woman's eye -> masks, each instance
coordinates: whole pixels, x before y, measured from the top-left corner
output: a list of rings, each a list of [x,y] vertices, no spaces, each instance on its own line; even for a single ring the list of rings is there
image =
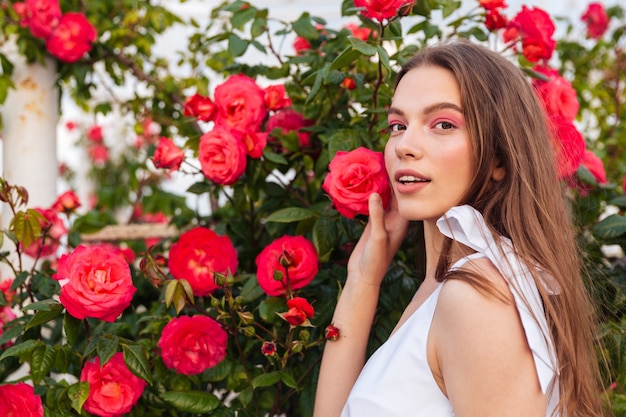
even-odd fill
[[[388,128],[390,132],[397,132],[403,130],[405,130],[405,127],[402,125],[398,123],[391,123]]]
[[[451,123],[446,121],[441,121],[443,122],[439,122],[434,126],[437,128],[445,130],[454,129],[455,127],[456,126]]]

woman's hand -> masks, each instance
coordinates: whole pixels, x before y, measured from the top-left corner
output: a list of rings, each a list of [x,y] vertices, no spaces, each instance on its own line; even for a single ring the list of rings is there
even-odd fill
[[[408,221],[401,216],[397,209],[397,202],[393,193],[389,210],[385,212],[381,198],[377,193],[372,193],[369,198],[369,219],[365,229],[350,257],[348,264],[348,278],[366,284],[379,286],[392,260],[406,235],[408,227]]]

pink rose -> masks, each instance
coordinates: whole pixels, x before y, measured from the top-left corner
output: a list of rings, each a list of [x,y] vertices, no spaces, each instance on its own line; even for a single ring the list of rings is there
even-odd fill
[[[81,206],[79,198],[73,190],[68,190],[58,196],[54,203],[51,205],[52,209],[60,213],[65,213],[67,214],[72,213]]]
[[[257,278],[259,285],[266,294],[272,296],[278,296],[286,293],[306,286],[316,275],[318,271],[318,257],[317,252],[313,244],[302,236],[284,236],[275,240],[263,249],[256,258]]]
[[[296,132],[298,136],[300,145],[302,147],[306,147],[310,146],[310,133],[302,130],[304,128],[311,125],[311,121],[305,119],[303,115],[290,108],[281,110],[270,117],[267,123],[267,129],[270,134],[274,128],[279,128],[282,134],[287,134],[292,131]]]
[[[478,0],[479,3],[484,9],[489,10],[493,10],[501,8],[506,8],[507,6],[505,2],[505,0]]]
[[[93,163],[97,166],[102,166],[108,162],[109,158],[109,150],[105,145],[101,144],[93,144],[87,147],[87,152]]]
[[[549,14],[540,8],[534,7],[530,9],[526,6],[522,6],[522,10],[514,17],[510,24],[517,29],[522,41],[522,48],[524,56],[531,62],[536,62],[542,59],[549,59],[554,51],[556,42],[552,38],[555,30],[555,26]]]
[[[565,119],[560,117],[551,117],[549,122],[551,130],[556,146],[555,150],[557,159],[558,172],[559,178],[565,178],[575,173],[579,166],[583,158],[586,145],[582,135],[571,121]]]
[[[212,121],[215,115],[216,109],[215,105],[212,100],[208,97],[199,94],[195,94],[185,100],[184,107],[184,115],[187,116],[195,117],[202,121]]]
[[[557,71],[546,67],[536,66],[534,70],[549,77],[550,81],[544,81],[540,79],[533,79],[532,83],[534,88],[542,103],[547,114],[556,115],[570,121],[575,119],[579,109],[579,104],[576,92],[569,81],[559,75]]]
[[[262,123],[267,114],[267,109],[265,103],[265,94],[252,78],[244,75],[232,75],[225,82],[216,87],[214,95],[215,103],[217,110],[217,114],[215,119],[216,125],[236,129],[240,131],[259,131]]]
[[[345,27],[345,29],[349,30],[352,36],[363,41],[367,41],[370,37],[375,38],[378,33],[367,27],[360,26],[355,23],[348,23]]]
[[[498,9],[492,9],[486,11],[485,20],[485,25],[489,30],[493,32],[506,27],[509,23],[507,18],[503,15],[502,15]]]
[[[9,304],[11,304],[16,294],[16,291],[11,290],[11,286],[12,286],[14,280],[11,278],[7,279],[0,280],[0,292],[2,292],[6,300]]]
[[[44,417],[44,411],[41,398],[35,394],[32,386],[22,382],[14,384],[8,384],[0,385],[0,416],[15,417]]]
[[[623,179],[622,188],[623,191],[626,195],[626,174]]]
[[[93,43],[97,37],[97,33],[94,27],[82,13],[69,12],[63,15],[57,27],[47,40],[46,47],[49,52],[63,62],[71,63],[79,60],[87,52],[91,49]]]
[[[62,13],[58,0],[26,0],[23,7],[15,5],[16,11],[22,9],[19,14],[23,17],[22,25],[28,26],[33,36],[44,39],[48,38],[53,30],[58,26],[61,19]]]
[[[233,131],[233,135],[235,135],[244,146],[249,157],[257,159],[261,157],[265,148],[267,144],[268,138],[268,132],[253,132],[249,131],[245,132],[241,132]]]
[[[3,329],[6,324],[18,318],[9,305],[4,307],[0,307],[0,337],[3,333],[4,329]],[[4,344],[0,344],[0,351],[9,347],[13,345],[13,341],[9,341]],[[0,410],[2,410],[1,405],[0,406]],[[0,393],[0,399],[2,396]],[[5,414],[0,414],[0,416],[3,415]],[[1,385],[0,388],[1,390]]]
[[[288,311],[280,316],[287,321],[290,325],[295,326],[299,326],[304,324],[308,324],[307,319],[312,318],[315,312],[313,307],[311,305],[305,298],[301,297],[295,297],[287,301]]]
[[[177,279],[187,279],[196,296],[205,296],[219,288],[214,279],[214,274],[219,273],[225,275],[229,273],[235,274],[238,266],[237,252],[228,236],[221,236],[210,229],[202,227],[196,227],[182,234],[177,242],[170,247],[168,266],[173,277]]]
[[[29,246],[23,249],[24,253],[29,256],[35,258],[39,256],[46,257],[56,253],[61,243],[61,239],[67,234],[67,228],[62,220],[59,216],[57,211],[53,209],[49,209],[35,208],[35,210],[42,214],[45,219],[44,222],[40,220],[43,236],[36,241],[32,242]]]
[[[583,158],[581,162],[591,173],[599,184],[607,184],[607,177],[603,162],[596,154],[591,151],[586,149],[584,153]]]
[[[404,6],[414,3],[414,0],[354,0],[354,6],[363,9],[361,12],[364,17],[377,20],[381,22],[385,19],[389,19],[397,15],[399,10]]]
[[[267,87],[263,90],[264,94],[264,99],[267,109],[273,111],[279,110],[285,107],[289,107],[291,104],[291,100],[286,94],[286,92],[284,84],[280,84],[276,85],[271,85]]]
[[[129,306],[136,289],[133,285],[129,265],[123,257],[111,250],[101,246],[92,246],[88,247],[80,245],[70,255],[62,255],[59,260],[57,273],[53,275],[54,279],[61,281],[61,289],[60,300],[67,310],[69,314],[78,319],[83,319],[89,317],[112,322]]]
[[[87,138],[91,141],[95,143],[103,143],[104,138],[102,126],[98,125],[94,125],[89,128],[86,133]]]
[[[589,4],[587,9],[580,19],[587,25],[587,36],[593,39],[597,39],[601,38],[608,28],[609,22],[609,17],[604,7],[601,3],[593,2]]]
[[[178,170],[185,158],[184,151],[174,144],[174,142],[170,139],[165,137],[161,137],[154,152],[153,161],[157,168],[163,168],[173,170]]]
[[[88,397],[84,404],[84,409],[90,413],[102,417],[119,417],[131,411],[143,393],[146,382],[131,372],[125,363],[122,352],[117,352],[107,363],[101,366],[99,358],[95,357],[93,361],[86,362],[80,376],[80,381],[89,382],[90,388]]]
[[[247,150],[243,142],[231,131],[221,127],[217,127],[201,136],[198,152],[200,164],[205,177],[214,182],[221,185],[232,185],[239,179],[244,172],[247,164],[246,158]]]
[[[305,38],[298,36],[293,43],[293,47],[295,51],[298,56],[302,55],[307,51],[311,49],[312,47],[311,43]]]
[[[374,192],[380,194],[385,208],[389,205],[391,193],[382,153],[372,151],[363,147],[360,147],[350,152],[338,151],[329,165],[329,171],[322,186],[332,199],[333,205],[342,215],[348,218],[353,218],[358,214],[369,215],[368,203],[369,195]]]
[[[172,369],[181,374],[188,375],[195,375],[215,366],[226,357],[227,339],[227,333],[216,320],[206,316],[197,315],[192,317],[186,316],[174,318],[164,327],[158,345],[161,350],[162,358],[168,369]]]

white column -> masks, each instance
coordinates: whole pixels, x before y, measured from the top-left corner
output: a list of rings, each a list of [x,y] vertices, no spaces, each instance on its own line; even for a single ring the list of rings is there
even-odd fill
[[[15,88],[9,90],[6,102],[0,107],[3,121],[2,138],[2,176],[10,184],[25,187],[29,195],[28,208],[49,206],[56,200],[58,171],[57,154],[57,125],[59,117],[59,95],[55,80],[57,75],[55,62],[51,59],[46,59],[45,64],[29,64],[18,54],[14,44],[9,44],[3,48],[3,52],[14,65],[13,80]],[[12,215],[8,204],[2,202],[2,229],[8,228]],[[0,279],[11,277],[8,267],[2,263],[0,267]],[[15,251],[14,244],[5,238],[3,250]]]

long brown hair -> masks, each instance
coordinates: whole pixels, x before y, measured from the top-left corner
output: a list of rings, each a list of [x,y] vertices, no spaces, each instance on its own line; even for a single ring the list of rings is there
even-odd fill
[[[536,270],[532,272],[542,298],[560,370],[559,383],[560,391],[559,414],[568,417],[582,416],[591,417],[604,415],[600,392],[600,378],[594,346],[595,315],[581,275],[581,263],[571,219],[558,177],[554,154],[545,115],[527,78],[521,70],[500,54],[467,41],[456,40],[451,42],[425,48],[404,65],[398,75],[396,83],[411,69],[427,65],[440,67],[451,71],[459,84],[462,108],[471,140],[476,175],[463,201],[480,211],[492,231],[511,240],[518,256],[529,265],[536,265],[553,278],[559,291],[556,295],[546,289]],[[454,243],[448,238],[438,262],[437,280],[452,278],[465,279],[484,290],[490,287],[473,274],[449,274],[451,248]],[[504,168],[505,176],[497,182],[492,179],[493,168],[498,166]]]

